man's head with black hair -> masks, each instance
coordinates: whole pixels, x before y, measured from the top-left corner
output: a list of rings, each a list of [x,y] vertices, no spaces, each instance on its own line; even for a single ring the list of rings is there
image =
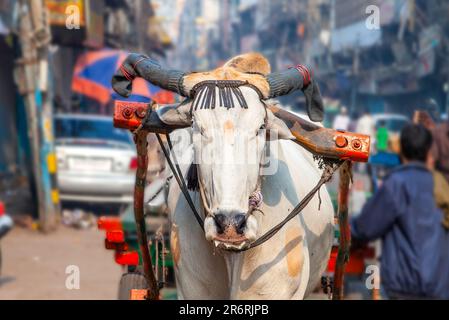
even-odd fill
[[[412,124],[407,124],[401,131],[400,141],[401,147],[401,154],[405,161],[415,161],[426,162],[427,157],[430,149],[432,145],[432,137],[431,132],[422,125]]]

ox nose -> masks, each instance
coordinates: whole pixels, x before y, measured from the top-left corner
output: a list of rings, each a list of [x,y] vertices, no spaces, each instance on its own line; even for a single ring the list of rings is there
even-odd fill
[[[225,232],[228,228],[232,228],[239,234],[243,234],[246,226],[246,219],[245,214],[241,213],[233,214],[227,214],[217,213],[219,214],[215,214],[215,221],[217,226],[217,230],[220,234]]]

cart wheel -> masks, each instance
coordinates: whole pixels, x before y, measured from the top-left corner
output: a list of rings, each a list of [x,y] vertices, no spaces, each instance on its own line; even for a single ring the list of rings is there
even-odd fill
[[[148,289],[148,285],[146,280],[143,274],[137,270],[134,272],[130,272],[123,274],[120,280],[119,286],[119,290],[118,299],[121,300],[130,300],[131,289]]]

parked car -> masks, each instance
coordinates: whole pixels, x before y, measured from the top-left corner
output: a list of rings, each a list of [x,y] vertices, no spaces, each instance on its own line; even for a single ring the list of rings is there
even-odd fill
[[[100,203],[132,203],[135,177],[135,171],[137,167],[137,159],[131,133],[125,130],[114,128],[111,117],[95,115],[62,114],[55,116],[56,153],[58,164],[58,173],[57,178],[61,200],[77,202]]]

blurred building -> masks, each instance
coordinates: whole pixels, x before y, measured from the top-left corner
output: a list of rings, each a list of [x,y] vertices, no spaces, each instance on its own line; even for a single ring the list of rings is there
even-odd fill
[[[50,11],[50,20],[53,39],[53,57],[55,72],[55,101],[57,110],[68,111],[78,110],[79,104],[84,102],[82,97],[74,95],[71,89],[71,82],[74,66],[78,57],[87,51],[105,48],[119,49],[131,52],[141,52],[151,56],[163,57],[172,44],[170,37],[162,27],[159,17],[155,15],[155,11],[152,0],[98,0],[94,1],[84,0],[71,0],[64,1],[45,0]],[[71,2],[82,8],[80,23],[80,29],[75,30],[66,28],[65,24],[66,14],[64,10]],[[91,112],[106,112],[101,109],[95,109],[95,102],[89,101]]]
[[[10,33],[11,29],[14,28],[16,21],[11,13],[14,9],[12,1],[2,1],[0,4],[0,57],[3,62],[0,65],[0,144],[3,150],[0,154],[0,173],[4,173],[14,172],[19,162],[19,157],[17,129],[17,120],[15,86],[13,80],[14,54],[13,39]]]
[[[10,213],[26,213],[45,217],[59,201],[55,180],[56,168],[53,142],[52,115],[58,112],[76,112],[80,110],[80,104],[86,103],[85,110],[93,113],[106,110],[98,109],[94,102],[73,94],[71,85],[75,62],[79,56],[88,51],[109,48],[141,52],[154,56],[162,57],[172,45],[171,39],[162,27],[151,0],[1,0],[0,5],[0,56],[2,60],[0,67],[0,142],[2,146],[0,157],[0,200],[5,201]],[[28,196],[18,191],[18,188],[26,189]],[[45,219],[41,219],[42,225],[46,224]],[[21,205],[13,208],[12,204]]]
[[[320,82],[324,96],[339,100],[354,112],[365,108],[373,112],[395,112],[410,114],[416,108],[436,107],[441,111],[446,110],[447,94],[449,88],[447,42],[449,5],[448,1],[428,0],[282,0],[275,1],[262,0],[185,0],[179,30],[177,61],[182,61],[187,68],[200,69],[213,68],[232,56],[243,52],[259,51],[269,59],[273,69],[278,70],[299,63],[304,63],[312,66]],[[290,97],[290,104],[301,104],[300,97]],[[204,9],[218,6],[218,18],[214,10]]]
[[[324,90],[327,94],[343,99],[353,112],[365,107],[372,112],[397,112],[409,115],[417,108],[425,108],[430,104],[436,105],[440,112],[445,110],[446,99],[445,84],[448,80],[447,63],[447,15],[449,11],[449,3],[441,1],[400,0],[396,1],[380,0],[362,0],[358,1],[344,0],[334,0],[330,3],[331,15],[330,41],[324,50],[312,50],[311,55],[320,76],[327,79]],[[378,28],[370,24],[376,21],[376,14],[366,8],[373,5],[379,8]]]
[[[179,24],[175,26],[179,28],[174,58],[172,65],[184,70],[204,70],[209,68],[215,62],[214,54],[217,52],[209,48],[214,45],[218,36],[218,27],[219,29],[218,17],[221,12],[220,7],[225,1],[212,0],[208,1],[202,0],[185,0],[182,4],[182,9],[179,13]]]
[[[253,51],[261,52],[269,59],[273,70],[282,69],[300,62],[305,63],[309,62],[310,39],[315,35],[316,29],[320,29],[315,20],[326,21],[329,15],[328,11],[321,9],[330,1],[284,0],[275,1],[263,0],[185,0],[183,12],[181,18],[180,31],[176,49],[178,61],[182,61],[185,69],[191,69],[202,70],[214,68],[222,64],[231,57],[238,54]],[[284,102],[292,105],[303,104],[303,98],[298,94],[290,97],[283,98]],[[315,24],[314,28],[308,26]]]

